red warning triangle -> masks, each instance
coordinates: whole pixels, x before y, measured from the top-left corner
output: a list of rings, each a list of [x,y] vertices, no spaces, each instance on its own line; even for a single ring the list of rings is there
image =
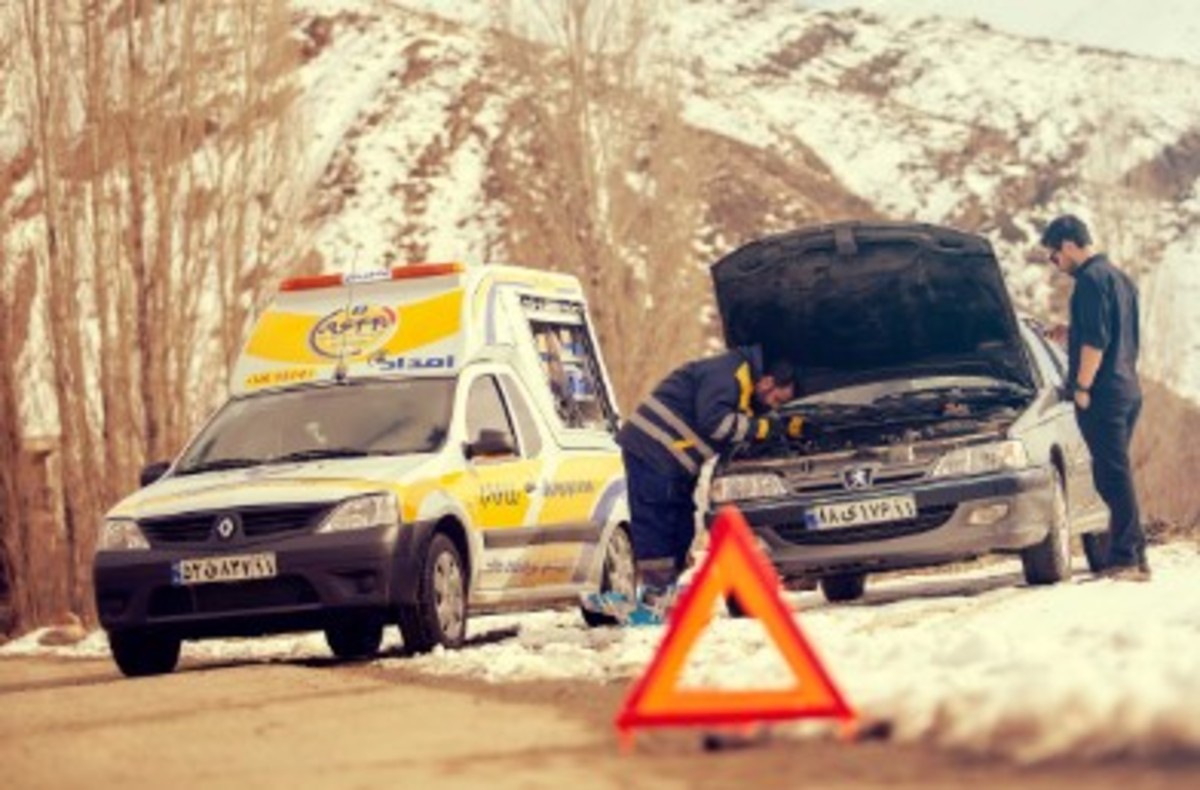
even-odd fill
[[[805,718],[836,718],[848,723],[856,717],[781,599],[777,574],[758,548],[742,514],[734,507],[723,508],[711,529],[712,541],[704,563],[672,612],[667,632],[646,672],[635,684],[615,722],[623,735],[638,727],[739,724]],[[679,689],[678,683],[692,648],[711,619],[716,601],[734,593],[746,614],[760,621],[792,671],[796,682],[791,688],[776,690]]]

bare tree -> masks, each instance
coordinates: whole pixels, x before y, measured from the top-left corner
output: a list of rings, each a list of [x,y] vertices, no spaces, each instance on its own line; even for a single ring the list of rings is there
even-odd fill
[[[530,202],[511,201],[509,250],[520,260],[540,261],[578,275],[584,283],[621,402],[628,407],[670,366],[703,350],[705,294],[694,241],[700,229],[703,167],[686,141],[677,71],[659,31],[664,7],[641,0],[545,0],[523,18],[504,2],[497,5],[494,51],[501,66],[521,90],[512,113],[532,134],[521,143],[530,148],[536,163],[508,175],[522,189],[536,189],[543,199]]]
[[[300,127],[295,118],[294,46],[290,40],[286,0],[164,3],[148,0],[19,0],[13,12],[21,43],[11,50],[11,73],[20,75],[35,191],[35,241],[27,250],[30,270],[38,274],[33,305],[47,328],[46,357],[61,445],[66,555],[61,566],[75,612],[90,613],[90,562],[98,520],[104,508],[133,487],[140,464],[175,454],[204,412],[221,396],[231,357],[231,338],[241,339],[251,314],[288,262],[300,202],[288,192],[288,158],[295,153]]]

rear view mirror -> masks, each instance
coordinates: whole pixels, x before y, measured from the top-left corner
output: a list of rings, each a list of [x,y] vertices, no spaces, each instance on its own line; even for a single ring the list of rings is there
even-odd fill
[[[166,461],[158,461],[147,464],[142,468],[139,478],[141,487],[145,487],[159,480],[171,466],[170,462]]]
[[[508,431],[486,428],[481,430],[477,440],[465,445],[465,454],[468,459],[483,456],[496,456],[515,455],[516,451],[514,438]]]

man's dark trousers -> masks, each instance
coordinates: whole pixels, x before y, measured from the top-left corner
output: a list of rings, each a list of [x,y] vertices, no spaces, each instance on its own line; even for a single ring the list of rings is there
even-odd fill
[[[634,552],[642,583],[648,587],[663,589],[674,583],[686,565],[687,558],[695,533],[694,515],[695,511],[694,494],[697,482],[695,478],[665,474],[648,462],[628,452],[623,452],[623,459],[626,472],[628,497],[631,514],[631,529]]]
[[[1133,480],[1129,449],[1133,431],[1141,411],[1142,403],[1140,399],[1110,403],[1094,400],[1086,410],[1076,409],[1078,425],[1091,453],[1094,485],[1110,511],[1111,545],[1108,561],[1109,567],[1145,565],[1145,543]]]

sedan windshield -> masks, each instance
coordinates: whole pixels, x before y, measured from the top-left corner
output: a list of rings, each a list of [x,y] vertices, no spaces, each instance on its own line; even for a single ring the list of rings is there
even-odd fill
[[[436,452],[446,437],[453,396],[453,381],[447,378],[401,381],[374,381],[271,392],[229,401],[190,446],[175,471],[179,474],[319,459]]]

